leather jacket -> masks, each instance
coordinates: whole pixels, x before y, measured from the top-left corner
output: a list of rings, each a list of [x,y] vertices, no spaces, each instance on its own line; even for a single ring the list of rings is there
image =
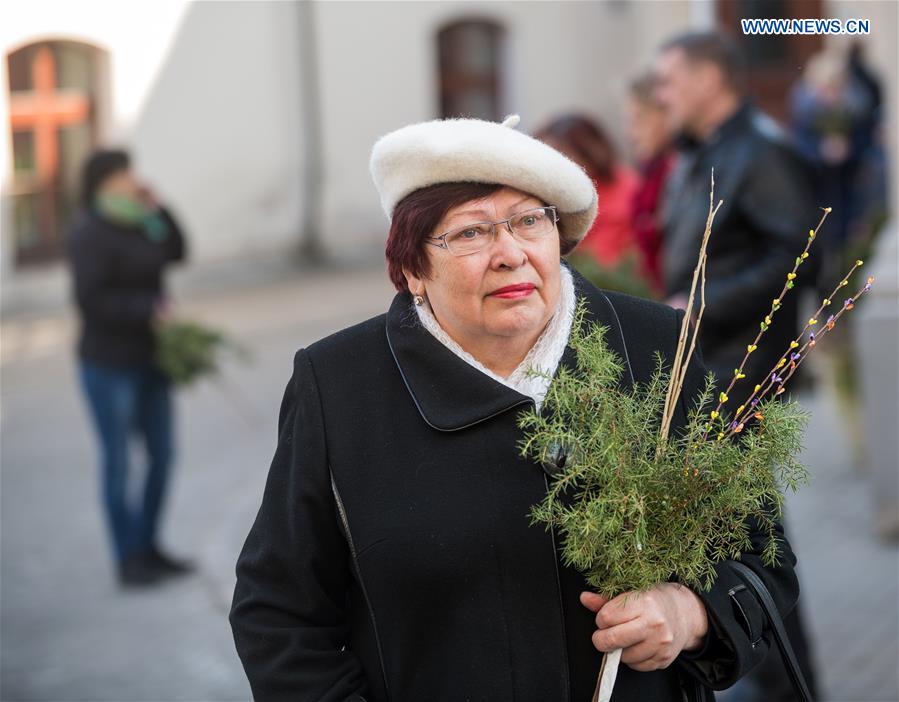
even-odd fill
[[[665,193],[662,216],[664,242],[663,273],[667,296],[689,292],[709,209],[710,178],[714,168],[715,201],[724,200],[715,218],[709,242],[705,292],[706,304],[699,339],[707,365],[727,385],[759,330],[759,325],[786,282],[786,278],[805,245],[809,229],[816,225],[827,203],[814,203],[809,170],[773,121],[746,102],[704,142],[683,142]],[[798,287],[815,282],[815,249],[799,269],[795,289],[789,291],[769,330],[764,334],[748,365],[744,388],[759,381],[775,363],[798,332]]]

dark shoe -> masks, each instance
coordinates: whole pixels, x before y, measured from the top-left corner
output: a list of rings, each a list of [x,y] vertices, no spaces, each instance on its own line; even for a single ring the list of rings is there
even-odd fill
[[[156,570],[162,577],[171,577],[190,574],[196,569],[191,561],[176,559],[162,552],[155,547],[145,554],[145,559],[147,563],[151,568]]]
[[[158,583],[163,577],[160,571],[151,565],[143,555],[135,555],[127,558],[119,565],[119,582],[124,587],[139,587],[152,585]]]

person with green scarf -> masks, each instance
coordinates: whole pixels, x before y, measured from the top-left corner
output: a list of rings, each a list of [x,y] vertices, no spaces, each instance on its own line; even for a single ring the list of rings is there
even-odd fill
[[[81,207],[67,236],[67,252],[72,271],[73,293],[81,323],[78,346],[79,376],[100,445],[102,499],[119,582],[124,586],[148,585],[192,571],[190,563],[167,556],[158,546],[158,529],[173,457],[173,427],[170,382],[154,361],[156,341],[154,327],[159,318],[169,315],[163,275],[168,265],[186,259],[185,237],[172,216],[134,176],[127,152],[108,150],[92,154],[84,166]],[[148,466],[140,491],[130,490],[129,441],[135,433],[140,435],[147,450]]]

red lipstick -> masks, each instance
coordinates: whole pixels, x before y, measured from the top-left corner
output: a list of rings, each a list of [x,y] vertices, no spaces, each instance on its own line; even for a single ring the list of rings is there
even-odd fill
[[[530,283],[523,283],[502,287],[490,293],[491,296],[506,299],[517,299],[526,297],[532,293],[537,287]]]

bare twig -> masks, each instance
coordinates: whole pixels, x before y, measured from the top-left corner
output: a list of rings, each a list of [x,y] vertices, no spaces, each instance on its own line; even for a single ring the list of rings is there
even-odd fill
[[[697,264],[694,270],[686,311],[682,324],[672,368],[668,391],[665,400],[660,431],[658,448],[660,452],[667,441],[677,401],[681,392],[688,365],[694,351],[705,304],[704,290],[705,284],[705,271],[707,256],[707,246],[714,218],[723,201],[714,204],[714,172],[712,170],[709,209]],[[693,329],[693,333],[686,361],[683,358],[690,329],[690,320],[695,298],[696,287],[699,283],[701,304]]]

